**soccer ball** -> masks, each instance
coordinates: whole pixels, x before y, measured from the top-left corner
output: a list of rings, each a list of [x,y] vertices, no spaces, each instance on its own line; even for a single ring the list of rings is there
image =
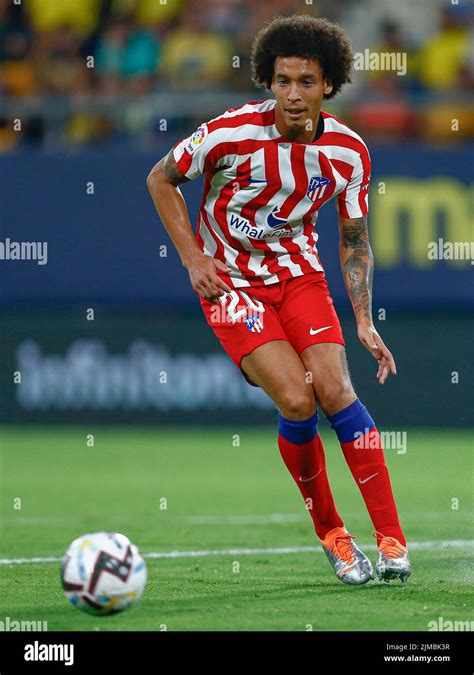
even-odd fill
[[[125,535],[113,532],[97,532],[90,534],[86,534],[73,541],[67,550],[62,561],[61,574],[62,587],[66,596],[73,606],[90,614],[101,615],[113,614],[124,610],[136,603],[143,593],[147,579],[147,572],[145,562],[138,550]]]

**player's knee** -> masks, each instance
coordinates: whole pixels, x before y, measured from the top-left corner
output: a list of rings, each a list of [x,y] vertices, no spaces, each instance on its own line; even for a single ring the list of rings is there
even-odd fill
[[[316,402],[314,396],[307,392],[294,392],[288,391],[279,402],[278,405],[280,411],[283,417],[292,420],[305,420],[312,416],[316,410]]]
[[[324,411],[330,414],[335,410],[336,412],[342,409],[351,403],[355,398],[355,392],[349,380],[343,379],[335,379],[333,380],[328,380],[318,387],[317,393],[318,399]]]

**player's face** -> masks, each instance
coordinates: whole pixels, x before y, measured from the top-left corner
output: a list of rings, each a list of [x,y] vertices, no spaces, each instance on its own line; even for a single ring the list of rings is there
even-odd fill
[[[279,57],[275,60],[274,69],[274,74],[271,88],[276,97],[277,105],[277,127],[283,127],[284,134],[290,138],[297,138],[303,136],[305,140],[311,140],[314,136],[317,121],[324,95],[332,92],[332,85],[324,79],[322,68],[318,61],[296,57]]]

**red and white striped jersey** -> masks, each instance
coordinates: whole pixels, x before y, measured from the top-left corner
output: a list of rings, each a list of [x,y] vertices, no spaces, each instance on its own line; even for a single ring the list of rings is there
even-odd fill
[[[335,117],[321,110],[323,131],[316,141],[304,144],[290,141],[280,134],[275,124],[275,99],[247,103],[238,109],[230,109],[220,116],[202,125],[190,136],[177,143],[173,149],[174,158],[181,173],[191,180],[205,174],[204,192],[197,225],[196,240],[205,254],[225,262],[231,269],[228,280],[236,287],[258,286],[279,283],[288,278],[323,270],[316,247],[318,237],[315,226],[320,207],[335,196],[338,212],[345,218],[361,217],[368,212],[368,193],[371,165],[367,147],[359,136]]]

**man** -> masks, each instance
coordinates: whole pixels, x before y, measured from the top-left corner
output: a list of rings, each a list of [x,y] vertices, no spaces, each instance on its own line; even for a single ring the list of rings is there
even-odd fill
[[[250,383],[262,387],[278,406],[278,443],[283,459],[306,501],[317,535],[338,578],[347,584],[363,584],[373,577],[372,564],[348,533],[334,503],[326,471],[324,449],[317,430],[319,405],[337,434],[347,462],[361,492],[374,526],[380,554],[375,568],[380,579],[400,578],[404,582],[411,571],[406,542],[399,521],[378,431],[367,410],[357,398],[349,378],[342,333],[317,252],[315,226],[319,207],[335,196],[339,215],[341,264],[348,293],[354,309],[359,338],[378,363],[377,379],[382,385],[390,373],[397,373],[394,359],[373,326],[371,311],[373,260],[367,233],[368,188],[370,177],[370,160],[367,148],[359,136],[334,117],[320,110],[322,101],[335,95],[350,78],[353,56],[348,39],[338,26],[306,15],[276,18],[257,35],[252,50],[253,82],[270,89],[276,98],[247,103],[200,126],[194,134],[178,143],[151,171],[147,182],[157,210],[187,270],[208,322],[222,345]],[[196,237],[189,222],[186,207],[178,185],[205,174],[205,184]]]

